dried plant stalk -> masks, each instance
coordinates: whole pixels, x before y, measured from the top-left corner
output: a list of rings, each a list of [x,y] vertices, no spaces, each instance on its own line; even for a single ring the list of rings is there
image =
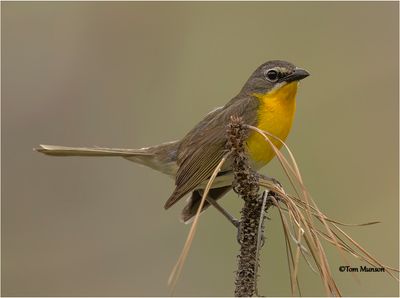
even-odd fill
[[[232,117],[227,131],[228,139],[227,147],[230,151],[233,165],[234,179],[234,191],[240,195],[244,201],[244,205],[241,211],[241,219],[238,237],[241,246],[238,258],[238,268],[236,273],[235,286],[235,291],[234,293],[236,297],[248,297],[257,295],[257,273],[259,265],[259,255],[260,243],[264,233],[264,223],[266,215],[266,210],[272,205],[271,200],[267,200],[266,193],[260,196],[259,189],[258,174],[251,169],[245,149],[245,141],[247,138],[247,130],[242,119],[237,117]]]

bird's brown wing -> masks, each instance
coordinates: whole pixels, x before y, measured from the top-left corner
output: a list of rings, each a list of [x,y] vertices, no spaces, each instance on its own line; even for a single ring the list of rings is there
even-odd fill
[[[257,110],[259,103],[258,99],[251,97],[235,98],[229,102],[226,106],[215,110],[210,113],[182,139],[178,153],[177,163],[179,168],[176,175],[176,188],[165,204],[165,210],[170,207],[186,194],[193,190],[200,184],[211,176],[214,170],[226,152],[226,130],[231,116],[241,116],[247,124],[255,125],[257,118]],[[221,170],[225,170],[231,168],[228,161]]]

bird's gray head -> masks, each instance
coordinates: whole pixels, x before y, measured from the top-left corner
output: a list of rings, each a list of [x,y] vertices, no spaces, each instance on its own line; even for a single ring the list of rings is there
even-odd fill
[[[241,93],[250,94],[256,93],[260,94],[264,94],[272,90],[277,87],[283,86],[285,84],[295,81],[299,81],[310,75],[306,70],[299,68],[292,64],[292,63],[280,60],[271,60],[259,66],[253,73],[243,87]]]

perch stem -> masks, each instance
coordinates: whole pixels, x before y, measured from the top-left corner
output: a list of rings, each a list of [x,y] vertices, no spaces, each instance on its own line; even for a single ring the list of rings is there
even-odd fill
[[[268,198],[268,191],[265,191],[263,195],[259,195],[259,175],[251,169],[245,149],[245,141],[247,137],[248,130],[241,118],[236,117],[232,117],[227,132],[228,138],[227,149],[231,152],[232,164],[234,175],[233,190],[240,195],[244,202],[244,205],[241,211],[241,219],[238,234],[238,239],[241,247],[238,257],[238,268],[236,272],[234,296],[239,297],[245,297],[258,296],[257,283],[259,264],[259,253],[264,236],[264,226],[267,209],[272,205],[272,201]]]

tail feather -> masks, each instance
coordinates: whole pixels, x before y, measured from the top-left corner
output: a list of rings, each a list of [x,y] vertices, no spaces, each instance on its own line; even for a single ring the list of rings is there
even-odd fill
[[[147,151],[147,148],[139,149],[127,149],[109,148],[93,147],[95,148],[75,147],[71,147],[48,145],[40,145],[40,147],[33,150],[40,152],[47,155],[58,156],[117,156],[126,157],[140,155],[152,155],[152,153]]]
[[[76,156],[99,157],[113,157],[111,156],[121,157],[136,163],[141,164],[173,177],[175,177],[177,169],[176,159],[177,149],[179,145],[179,141],[174,141],[150,147],[135,149],[106,148],[98,147],[89,148],[85,147],[72,147],[49,145],[40,145],[39,148],[35,148],[34,150],[41,153],[52,156]]]

